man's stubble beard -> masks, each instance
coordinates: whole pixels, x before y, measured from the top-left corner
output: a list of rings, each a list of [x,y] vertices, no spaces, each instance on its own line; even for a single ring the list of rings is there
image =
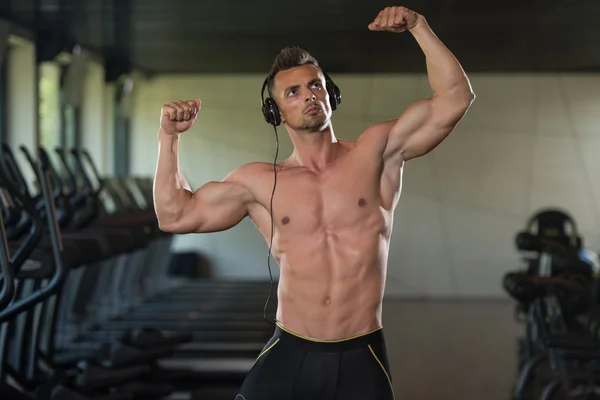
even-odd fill
[[[301,121],[291,128],[295,130],[295,131],[300,132],[313,133],[322,131],[324,127],[326,122],[326,118],[322,111],[318,115],[311,117],[303,116]]]

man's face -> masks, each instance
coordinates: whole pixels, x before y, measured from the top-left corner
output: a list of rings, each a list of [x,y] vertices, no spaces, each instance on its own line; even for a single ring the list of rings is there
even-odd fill
[[[282,122],[297,131],[312,132],[317,132],[321,130],[327,125],[332,112],[326,87],[324,76],[320,70],[312,65],[309,64],[282,71],[276,75],[274,87],[274,97],[280,111]]]

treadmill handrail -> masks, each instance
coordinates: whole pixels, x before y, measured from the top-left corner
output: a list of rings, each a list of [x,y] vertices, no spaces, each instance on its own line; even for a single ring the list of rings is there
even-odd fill
[[[89,152],[84,148],[83,148],[78,151],[84,156],[82,157],[84,157],[91,168],[95,178],[97,181],[99,186],[97,192],[100,192],[104,187],[104,178],[100,176],[99,172],[96,165],[93,160]]]
[[[44,153],[44,156],[48,159],[48,163],[49,171],[53,184],[53,197],[57,200],[63,196],[64,192],[63,188],[64,184],[63,178],[60,175],[58,171],[54,166],[50,160],[47,152],[44,147],[40,146],[39,145],[38,150],[39,153]]]
[[[15,291],[14,275],[12,266],[10,266],[8,245],[6,235],[2,213],[0,211],[0,234],[1,238],[0,247],[0,270],[2,274],[2,288],[0,292],[0,309],[4,309],[12,301]]]
[[[25,212],[30,215],[31,226],[30,233],[22,242],[20,246],[13,255],[12,261],[10,258],[10,252],[8,246],[4,222],[0,214],[0,226],[2,238],[2,242],[0,248],[0,265],[2,272],[2,290],[0,293],[0,308],[3,308],[11,302],[14,295],[15,285],[14,280],[16,274],[27,258],[35,248],[41,239],[43,230],[42,222],[36,217],[34,205],[14,184],[6,175],[6,171],[0,167],[0,183],[12,198],[14,202],[18,203]]]
[[[86,172],[77,149],[71,149],[71,153],[75,162],[76,169],[78,174],[79,174],[83,181],[86,191],[93,196],[97,197],[99,193],[94,188],[90,179]]]
[[[67,197],[71,197],[75,195],[77,191],[77,184],[76,179],[73,173],[69,167],[64,150],[59,147],[55,147],[55,152],[58,156],[66,175],[65,178],[66,181],[65,184],[68,188],[67,193],[65,193]]]
[[[38,176],[45,205],[47,209],[45,213],[50,236],[55,267],[55,272],[49,283],[38,291],[29,296],[11,304],[5,309],[0,312],[0,323],[5,322],[23,311],[55,294],[66,278],[68,272],[63,263],[61,255],[63,251],[62,240],[56,217],[56,212],[54,203],[51,192],[51,186],[49,166],[49,161],[41,151],[39,155],[38,172]]]
[[[6,143],[2,143],[2,152],[1,152],[6,168],[6,172],[14,178],[15,182],[18,186],[21,191],[23,195],[31,196],[28,185],[22,172],[18,166],[17,162],[10,146]]]
[[[12,199],[25,213],[28,217],[26,223],[29,227],[29,233],[21,242],[19,247],[10,257],[10,261],[14,274],[18,274],[21,267],[37,246],[43,235],[43,222],[38,216],[35,205],[30,196],[19,189],[12,180],[8,178],[4,170],[0,167],[0,177],[1,185],[5,188]]]

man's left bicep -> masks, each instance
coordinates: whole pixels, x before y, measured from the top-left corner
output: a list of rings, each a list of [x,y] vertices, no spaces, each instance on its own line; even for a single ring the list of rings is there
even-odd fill
[[[388,144],[390,153],[401,153],[401,158],[405,161],[427,154],[440,144],[452,131],[465,114],[470,104],[457,103],[454,99],[440,97],[418,101],[409,107],[397,121],[391,130]]]
[[[392,123],[389,127],[386,147],[384,154],[384,159],[397,158],[403,152],[413,136],[423,128],[427,124],[430,119],[432,114],[431,99],[422,99],[413,103],[404,110],[400,117],[392,121],[387,121]]]
[[[411,134],[407,139],[402,152],[402,157],[405,161],[425,155],[437,147],[442,141],[446,139],[466,112],[466,109],[460,108],[454,108],[450,110],[446,110],[440,115],[433,114],[422,126]]]

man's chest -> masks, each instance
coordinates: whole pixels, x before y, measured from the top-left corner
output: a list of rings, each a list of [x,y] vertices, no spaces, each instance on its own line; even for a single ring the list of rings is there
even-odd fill
[[[261,178],[259,187],[254,193],[258,202],[265,210],[272,211],[274,222],[278,228],[298,231],[313,232],[319,229],[327,231],[337,231],[345,227],[357,227],[366,224],[380,224],[382,219],[381,176],[381,166],[374,160],[347,157],[319,174],[303,168],[294,168],[277,172],[276,182],[273,171]]]

